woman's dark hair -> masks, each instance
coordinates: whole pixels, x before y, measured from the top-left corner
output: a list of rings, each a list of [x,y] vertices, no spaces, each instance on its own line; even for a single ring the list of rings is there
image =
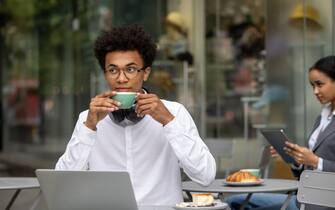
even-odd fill
[[[155,59],[157,47],[151,35],[145,31],[142,27],[136,24],[131,25],[123,26],[113,28],[109,31],[102,34],[96,39],[94,48],[95,56],[99,62],[100,65],[103,70],[105,69],[105,57],[107,53],[117,51],[137,51],[140,55],[143,60],[144,67],[150,67]]]
[[[315,69],[325,74],[333,80],[335,80],[335,56],[329,56],[322,58],[317,61],[310,69],[309,71]]]

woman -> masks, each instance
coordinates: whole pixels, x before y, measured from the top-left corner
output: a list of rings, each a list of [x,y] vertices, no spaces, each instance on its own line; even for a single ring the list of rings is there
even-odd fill
[[[305,169],[335,172],[335,88],[335,56],[329,56],[320,59],[309,69],[309,80],[316,97],[323,106],[321,113],[316,120],[308,141],[308,148],[288,142],[286,142],[286,146],[284,149],[288,155],[295,159],[296,164],[292,165],[292,171],[296,177],[299,177],[303,170]],[[248,207],[251,209],[263,210],[268,209],[274,210],[280,208],[287,196],[284,194],[255,194],[251,199]],[[238,209],[246,195],[230,196],[227,200],[232,209]],[[335,209],[331,208],[312,205],[307,205],[305,209],[316,210],[320,210]],[[294,195],[287,209],[299,209],[295,204],[295,197]],[[272,156],[277,156],[276,152],[272,147]]]

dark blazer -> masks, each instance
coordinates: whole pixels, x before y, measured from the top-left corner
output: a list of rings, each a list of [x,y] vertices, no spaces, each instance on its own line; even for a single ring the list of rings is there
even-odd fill
[[[316,142],[314,147],[312,150],[314,154],[323,159],[323,171],[331,172],[335,172],[335,116],[333,116],[330,123],[328,125],[319,135]],[[306,205],[306,210],[334,210],[335,208],[324,207],[312,205]],[[320,125],[321,117],[320,115],[318,118],[317,118],[311,133],[310,134],[308,140],[316,128]],[[296,177],[300,177],[300,175],[304,169],[307,169],[303,166],[301,170],[292,169],[292,171]]]

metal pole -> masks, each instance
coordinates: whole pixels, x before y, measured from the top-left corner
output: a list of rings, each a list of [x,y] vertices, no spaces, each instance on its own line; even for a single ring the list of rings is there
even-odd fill
[[[188,102],[188,100],[187,100],[189,92],[188,91],[189,77],[188,79],[189,73],[188,68],[188,64],[185,60],[183,63],[183,104],[184,104],[186,108],[190,108]]]
[[[4,139],[4,133],[3,131],[4,127],[5,123],[4,125],[3,106],[3,96],[1,91],[0,102],[0,126],[1,124],[0,133],[0,151],[3,151]],[[4,44],[2,40],[4,40],[2,36],[0,34],[0,49],[3,49],[1,50],[0,51],[0,84],[1,90],[4,88],[3,87],[3,72],[4,72],[2,68],[4,64],[3,63],[3,57],[4,59],[3,53],[5,49]]]
[[[206,84],[205,61],[206,63],[205,56],[205,0],[194,0],[193,9],[193,23],[197,25],[194,28],[194,53],[195,67],[198,75],[197,80],[199,86],[196,91],[197,97],[197,102],[200,106],[200,135],[206,138],[206,126],[207,122],[206,107]]]
[[[248,101],[243,101],[244,118],[244,139],[247,140],[248,138],[248,132],[249,134],[248,127]]]

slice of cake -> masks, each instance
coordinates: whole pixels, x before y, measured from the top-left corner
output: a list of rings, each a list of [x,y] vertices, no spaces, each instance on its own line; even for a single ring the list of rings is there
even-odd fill
[[[213,201],[214,203],[214,198],[212,194],[208,193],[200,193],[198,194],[192,194],[192,200],[193,206],[200,207],[208,206],[212,206],[214,205]]]

